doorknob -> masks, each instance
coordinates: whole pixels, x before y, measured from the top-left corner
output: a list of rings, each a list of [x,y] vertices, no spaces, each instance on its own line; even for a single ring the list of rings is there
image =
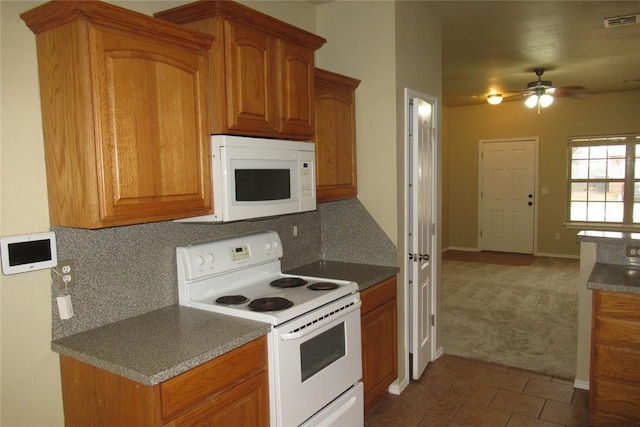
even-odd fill
[[[415,262],[422,261],[429,261],[430,258],[428,254],[418,254],[416,257],[416,254],[410,253],[409,254],[409,260],[411,260]]]

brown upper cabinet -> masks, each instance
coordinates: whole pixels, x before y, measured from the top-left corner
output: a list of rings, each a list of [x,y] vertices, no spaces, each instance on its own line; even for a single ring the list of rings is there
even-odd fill
[[[51,225],[94,228],[175,219],[211,212],[211,178],[207,99],[208,53],[214,37],[102,2],[90,1],[53,1],[20,15],[36,36],[50,217]]]
[[[210,105],[212,110],[210,126],[213,134],[230,134],[304,140],[312,140],[314,131],[314,52],[327,41],[323,38],[290,25],[232,1],[198,1],[154,14],[158,18],[184,25],[196,30],[215,35],[216,39],[210,53],[212,68],[209,78]]]
[[[353,198],[357,197],[357,178],[356,145],[355,112],[355,90],[361,82],[353,78],[316,68],[315,73],[315,107],[316,113],[315,134],[317,165],[317,202],[323,202]]]

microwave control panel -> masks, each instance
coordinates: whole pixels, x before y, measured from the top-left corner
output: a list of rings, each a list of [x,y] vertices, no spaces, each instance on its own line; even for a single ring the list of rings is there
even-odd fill
[[[302,199],[313,198],[313,191],[315,183],[314,181],[313,166],[313,162],[304,161],[300,161],[300,196]]]

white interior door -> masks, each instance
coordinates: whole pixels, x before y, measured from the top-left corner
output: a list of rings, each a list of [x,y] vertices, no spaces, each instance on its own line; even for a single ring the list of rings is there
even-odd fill
[[[434,329],[433,312],[434,284],[435,272],[433,266],[436,228],[434,219],[436,194],[435,180],[436,166],[434,152],[436,141],[436,100],[431,98],[414,97],[410,103],[410,126],[409,144],[410,170],[409,189],[410,213],[408,242],[410,247],[408,265],[411,303],[410,308],[410,350],[412,354],[412,371],[414,379],[419,379],[433,355],[433,333]]]
[[[523,253],[534,254],[535,185],[537,141],[533,139],[523,139],[519,140],[480,141],[481,172],[480,187],[480,250]]]

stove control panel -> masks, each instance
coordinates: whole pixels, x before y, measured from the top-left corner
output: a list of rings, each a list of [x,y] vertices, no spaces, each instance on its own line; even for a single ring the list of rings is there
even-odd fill
[[[283,256],[282,244],[278,233],[273,231],[266,231],[248,235],[215,241],[179,247],[176,248],[179,280],[195,280],[210,276],[226,273],[251,266],[277,260]]]
[[[238,261],[246,259],[250,257],[249,246],[245,244],[239,246],[230,248],[231,257],[233,261]]]

